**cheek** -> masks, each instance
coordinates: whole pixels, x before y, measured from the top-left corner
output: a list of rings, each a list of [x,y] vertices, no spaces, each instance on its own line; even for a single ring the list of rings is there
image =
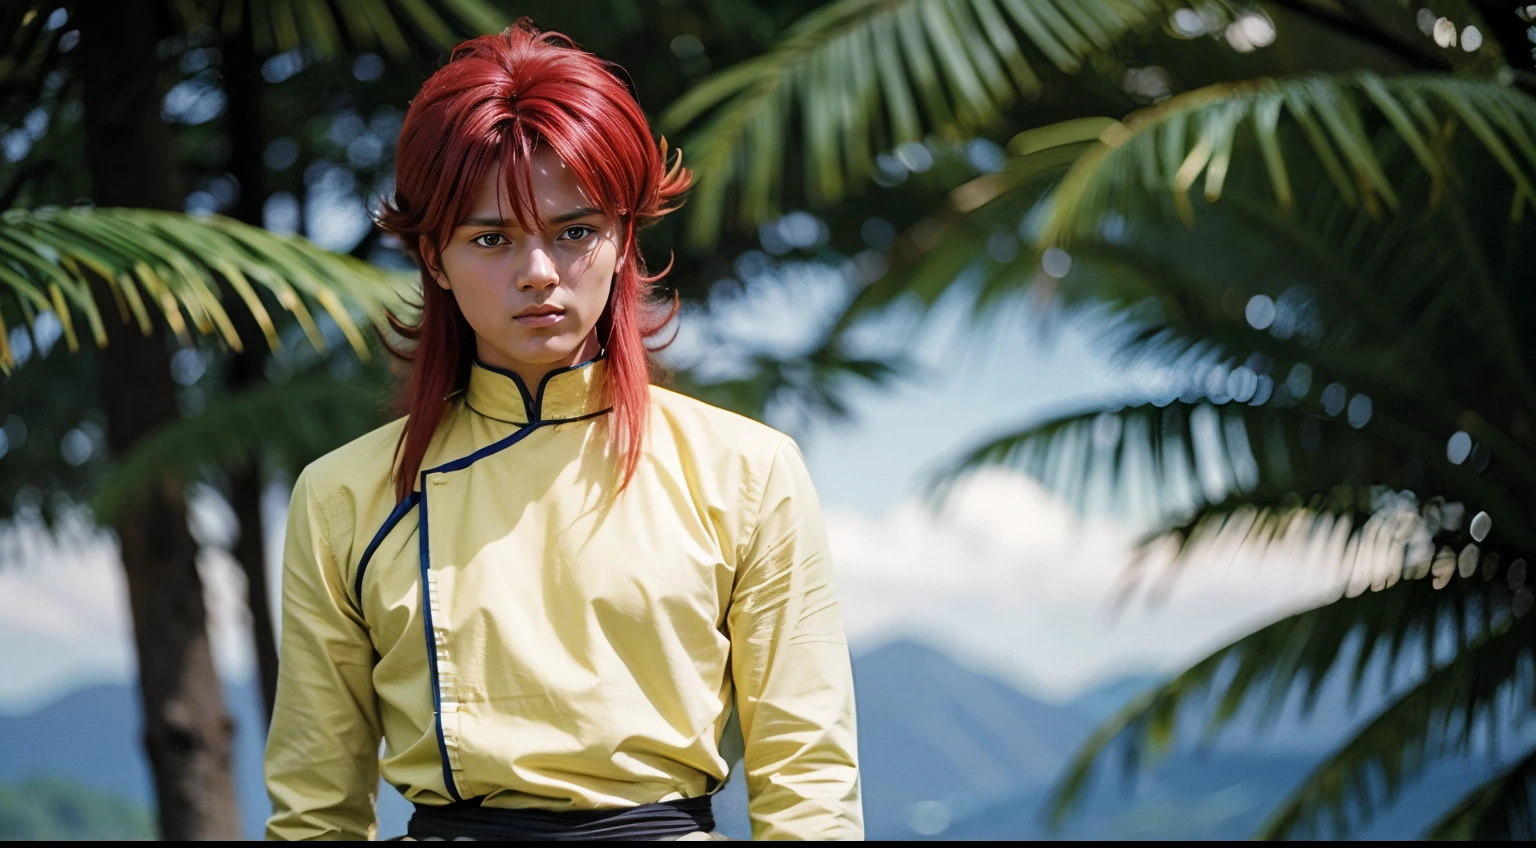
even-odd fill
[[[577,261],[571,270],[578,278],[577,293],[586,311],[594,315],[600,312],[606,306],[617,265],[617,252],[611,240],[601,245],[590,254]]]
[[[461,306],[499,297],[500,285],[498,281],[506,275],[497,275],[494,264],[486,257],[465,254],[453,251],[444,253],[442,267],[452,293]]]

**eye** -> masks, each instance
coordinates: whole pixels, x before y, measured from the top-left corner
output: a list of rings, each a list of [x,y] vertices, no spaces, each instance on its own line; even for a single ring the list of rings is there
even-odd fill
[[[486,233],[472,238],[470,242],[482,247],[494,247],[509,243],[505,236],[499,233]]]
[[[595,228],[584,225],[576,225],[566,229],[562,234],[561,238],[568,238],[572,241],[580,241],[584,240],[590,235],[596,232]]]

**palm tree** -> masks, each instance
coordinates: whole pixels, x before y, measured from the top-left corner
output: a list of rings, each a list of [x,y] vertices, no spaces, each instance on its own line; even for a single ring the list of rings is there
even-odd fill
[[[1196,11],[1149,3],[999,3],[1013,18],[986,18],[988,3],[844,3],[805,20],[777,54],[723,73],[678,108],[716,154],[713,197],[737,200],[739,221],[771,214],[767,187],[781,184],[784,152],[751,132],[755,96],[800,119],[808,194],[829,202],[869,172],[870,151],[924,133],[966,133],[1025,94],[965,82],[1036,54],[1117,67],[1083,33],[1119,20],[1125,39],[1151,23],[1183,39],[1210,27],[1246,49],[1318,23],[1373,45],[1353,55],[1366,69],[1317,74],[1302,62],[1283,75],[1206,83],[1128,114],[1037,125],[1013,137],[1006,164],[954,188],[943,202],[920,213],[888,252],[893,269],[855,298],[845,322],[892,302],[925,303],[962,289],[980,309],[1025,291],[1055,309],[1098,313],[1116,350],[1182,370],[1188,384],[1170,394],[1028,424],[963,455],[939,482],[983,465],[1014,465],[1083,503],[1109,492],[1127,509],[1157,508],[1154,540],[1173,538],[1182,555],[1217,541],[1276,548],[1332,533],[1346,586],[1337,600],[1284,619],[1215,652],[1107,721],[1079,754],[1056,794],[1057,818],[1071,810],[1105,752],[1117,746],[1144,760],[1169,748],[1188,706],[1216,696],[1215,731],[1247,703],[1276,704],[1300,688],[1309,703],[1329,674],[1345,675],[1356,690],[1395,674],[1388,703],[1278,805],[1260,836],[1344,835],[1428,766],[1531,714],[1526,688],[1535,624],[1525,558],[1536,552],[1536,358],[1521,330],[1536,321],[1536,303],[1518,282],[1536,257],[1529,218],[1536,195],[1536,116],[1521,20],[1498,4],[1447,4],[1418,31],[1413,9],[1348,3],[1289,2]],[[1531,838],[1536,749],[1446,810],[1430,836]],[[903,15],[930,22],[922,38],[885,39]],[[876,83],[852,66],[893,45]],[[925,94],[941,104],[901,129],[908,105]],[[1052,55],[1075,26],[1084,48]],[[1053,26],[1033,25],[1054,10]]]

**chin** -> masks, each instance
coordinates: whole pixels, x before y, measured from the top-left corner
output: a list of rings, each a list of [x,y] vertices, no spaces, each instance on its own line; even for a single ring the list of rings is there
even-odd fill
[[[515,361],[537,366],[543,366],[566,362],[581,350],[585,341],[585,337],[573,339],[568,337],[553,337],[545,339],[522,339],[517,342],[501,348],[502,353]]]

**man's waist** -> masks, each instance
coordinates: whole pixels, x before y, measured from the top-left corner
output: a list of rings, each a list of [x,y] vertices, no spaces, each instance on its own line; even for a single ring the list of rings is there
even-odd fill
[[[547,810],[532,808],[509,809],[483,806],[479,797],[444,805],[417,804],[408,827],[408,836],[414,839],[529,840],[580,841],[589,840],[668,840],[692,833],[713,831],[715,826],[710,794],[697,797],[639,805],[634,807],[597,810]]]

